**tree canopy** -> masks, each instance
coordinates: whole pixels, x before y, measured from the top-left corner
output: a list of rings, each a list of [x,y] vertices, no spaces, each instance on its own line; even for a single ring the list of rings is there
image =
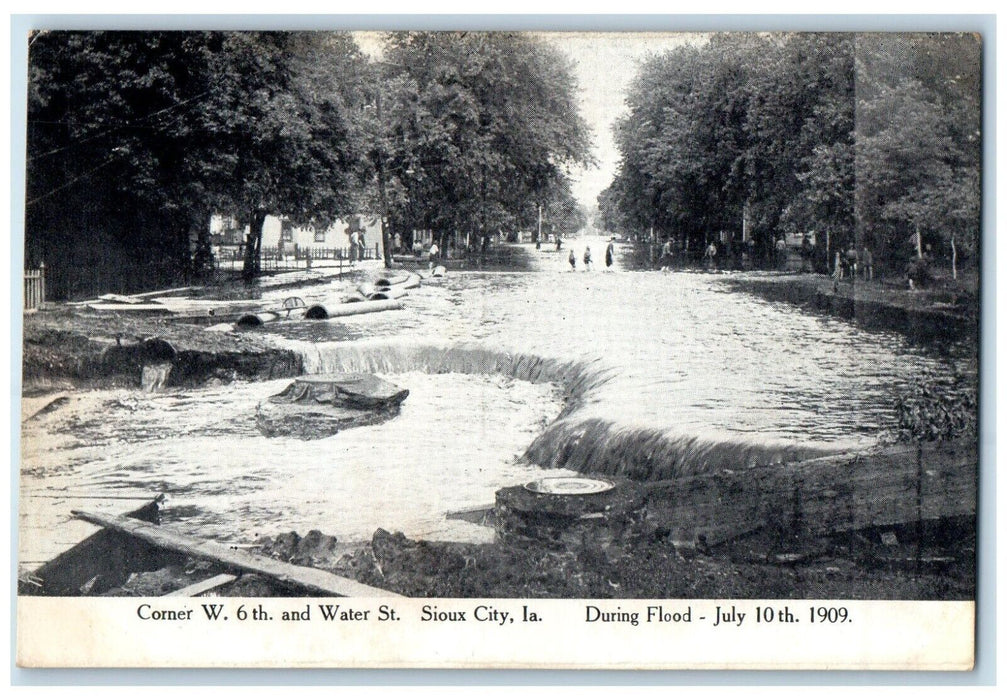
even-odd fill
[[[570,193],[568,168],[589,162],[589,130],[578,112],[571,63],[550,45],[525,35],[504,33],[401,33],[388,35],[382,62],[366,58],[349,34],[326,32],[97,32],[43,32],[32,36],[29,55],[27,249],[33,259],[83,259],[96,266],[121,268],[125,258],[149,268],[160,265],[176,274],[205,260],[209,216],[218,211],[250,226],[244,267],[249,275],[257,273],[263,221],[269,213],[298,223],[323,225],[352,213],[381,213],[406,232],[416,228],[484,236],[534,221],[540,205],[558,227],[579,220]]]
[[[589,129],[577,109],[574,77],[568,58],[542,41],[517,33],[476,33],[414,32],[389,35],[381,67],[388,90],[382,91],[387,178],[396,194],[391,203],[392,215],[401,227],[474,234],[484,238],[499,231],[527,225],[537,217],[538,206],[560,210],[570,202],[568,168],[589,162]]]
[[[179,272],[193,261],[193,239],[207,231],[211,211],[231,213],[253,225],[249,249],[255,252],[265,214],[281,214],[301,222],[325,221],[351,212],[361,146],[353,125],[353,97],[366,62],[349,34],[254,32],[43,32],[32,37],[29,60],[27,240],[30,253],[38,257],[80,256],[80,250],[135,251],[134,258],[148,256]],[[251,272],[256,272],[257,256],[247,261]]]
[[[615,128],[621,159],[615,180],[599,199],[603,222],[610,227],[639,231],[652,226],[664,234],[695,241],[724,230],[739,238],[744,220],[758,250],[768,254],[775,239],[784,233],[807,232],[827,233],[834,246],[869,245],[895,264],[909,253],[909,241],[918,226],[924,239],[943,245],[956,236],[959,252],[974,253],[978,236],[980,152],[980,45],[974,35],[922,35],[797,34],[721,34],[700,47],[688,46],[651,57],[642,64],[627,96],[627,113]],[[824,242],[819,234],[819,249],[824,261]]]

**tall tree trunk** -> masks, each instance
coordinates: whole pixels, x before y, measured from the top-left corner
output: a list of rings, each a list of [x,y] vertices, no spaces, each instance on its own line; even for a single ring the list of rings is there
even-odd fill
[[[210,226],[211,214],[200,212],[194,215],[190,227],[190,243],[192,247],[191,268],[194,275],[198,278],[212,272],[214,266],[212,256],[210,233]]]
[[[953,279],[957,280],[957,253],[956,249],[955,238],[953,233],[950,240],[952,255],[952,269]]]
[[[393,263],[392,258],[391,243],[392,239],[390,227],[390,219],[387,200],[385,177],[383,165],[383,156],[376,159],[376,168],[378,183],[380,201],[382,212],[379,218],[381,226],[381,239],[384,265],[386,269],[390,269]]]
[[[249,233],[246,243],[245,256],[243,270],[243,277],[247,280],[254,278],[261,272],[261,260],[260,256],[263,227],[266,214],[265,210],[253,210],[250,219]]]

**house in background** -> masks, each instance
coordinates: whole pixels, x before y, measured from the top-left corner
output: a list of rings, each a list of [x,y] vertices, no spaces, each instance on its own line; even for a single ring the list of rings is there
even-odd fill
[[[270,215],[264,220],[261,247],[263,251],[278,250],[282,240],[285,253],[292,254],[296,246],[299,251],[315,248],[340,249],[349,247],[351,233],[355,231],[361,234],[366,248],[370,251],[376,250],[376,258],[383,255],[380,217],[360,215],[350,217],[346,220],[337,220],[325,228],[310,226],[301,227],[284,218]],[[210,232],[213,245],[240,245],[244,243],[249,230],[248,224],[240,228],[234,217],[216,214],[211,217]]]

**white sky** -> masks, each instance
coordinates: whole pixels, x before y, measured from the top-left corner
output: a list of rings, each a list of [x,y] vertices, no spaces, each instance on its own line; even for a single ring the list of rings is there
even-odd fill
[[[581,113],[592,130],[593,153],[598,165],[594,168],[573,173],[574,182],[573,189],[574,196],[591,211],[596,206],[598,194],[611,183],[618,160],[618,154],[612,130],[615,121],[625,110],[626,91],[635,75],[639,62],[649,54],[660,53],[688,43],[703,43],[709,35],[697,33],[577,33],[543,33],[545,39],[565,52],[574,60],[580,92]]]
[[[625,92],[636,73],[638,62],[650,53],[659,53],[687,43],[703,43],[709,35],[698,33],[624,32],[616,33],[577,32],[536,33],[567,54],[574,62],[580,93],[581,112],[592,131],[593,154],[598,166],[587,170],[579,169],[572,174],[574,196],[591,211],[596,205],[598,194],[610,184],[619,158],[611,126],[624,111]],[[380,55],[380,33],[360,32],[353,35],[365,53],[372,56]]]

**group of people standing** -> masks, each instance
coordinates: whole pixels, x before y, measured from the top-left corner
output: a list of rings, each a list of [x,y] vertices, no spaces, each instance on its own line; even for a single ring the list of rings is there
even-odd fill
[[[873,256],[869,248],[865,246],[859,251],[852,242],[845,251],[836,251],[835,256],[833,274],[836,279],[843,279],[847,277],[854,279],[858,274],[865,280],[873,280]]]
[[[615,237],[612,237],[607,245],[605,255],[605,261],[606,269],[611,269],[614,264],[614,257],[615,247],[614,245]],[[585,246],[583,257],[583,262],[585,270],[590,272],[593,268],[593,260],[590,246]],[[577,265],[577,256],[574,250],[571,248],[568,258],[568,262],[572,271],[576,271]]]

